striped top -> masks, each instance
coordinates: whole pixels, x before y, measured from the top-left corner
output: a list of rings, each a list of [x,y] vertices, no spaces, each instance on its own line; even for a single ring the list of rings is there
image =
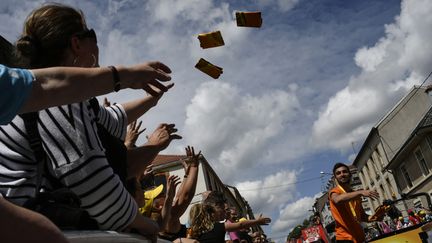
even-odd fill
[[[108,230],[121,230],[131,223],[134,219],[138,209],[134,200],[126,190],[118,177],[109,165],[103,148],[97,134],[96,122],[102,125],[114,136],[124,139],[126,134],[127,120],[126,114],[121,105],[113,105],[109,107],[101,106],[97,118],[88,101],[79,103],[50,108],[39,112],[38,128],[48,160],[47,166],[51,174],[57,178],[80,198],[82,207],[98,222],[101,229]],[[3,197],[16,204],[21,205],[30,197],[34,197],[36,188],[36,179],[37,164],[32,150],[29,144],[24,123],[21,117],[16,116],[10,124],[0,127],[0,192]],[[53,188],[46,178],[42,178],[41,191],[49,190]]]

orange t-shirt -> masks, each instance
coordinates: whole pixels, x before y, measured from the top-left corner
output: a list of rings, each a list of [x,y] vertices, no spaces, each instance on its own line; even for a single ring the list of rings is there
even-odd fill
[[[351,200],[351,204],[359,220],[356,219],[353,214],[349,202],[342,202],[336,205],[331,199],[332,193],[342,194],[346,192],[342,191],[339,187],[335,187],[329,192],[330,209],[334,219],[335,219],[336,223],[335,232],[336,230],[336,240],[350,240],[356,243],[361,243],[365,241],[365,235],[362,227],[359,222],[359,221],[364,213],[361,203],[361,199],[359,198]]]

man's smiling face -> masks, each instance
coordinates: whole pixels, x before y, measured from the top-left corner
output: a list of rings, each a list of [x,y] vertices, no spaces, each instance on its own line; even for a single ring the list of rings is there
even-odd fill
[[[348,168],[344,166],[338,167],[335,171],[334,175],[338,183],[343,185],[345,184],[349,184],[351,179],[351,174]]]

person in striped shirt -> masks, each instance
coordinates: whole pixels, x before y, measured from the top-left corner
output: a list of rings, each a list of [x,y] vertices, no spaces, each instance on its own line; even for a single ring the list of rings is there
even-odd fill
[[[105,152],[97,133],[96,123],[102,124],[113,136],[123,139],[128,119],[133,120],[145,110],[132,106],[115,105],[105,108],[101,106],[97,115],[88,102],[81,102],[39,111],[37,125],[46,157],[48,174],[54,177],[78,196],[81,201],[81,205],[98,223],[100,229],[122,230],[128,227],[134,228],[141,234],[155,234],[159,230],[155,223],[139,215],[136,204],[106,160]],[[98,49],[94,31],[88,30],[81,12],[63,5],[53,4],[36,9],[27,19],[23,35],[17,42],[17,48],[28,61],[31,68],[40,68],[54,66],[98,66]],[[24,122],[21,117],[16,117],[11,123],[0,128],[0,165],[0,189],[2,196],[15,203],[21,205],[35,194],[38,162],[29,144]],[[161,124],[149,138],[146,144],[130,152],[130,157],[141,156],[142,165],[148,163],[173,140],[181,137],[175,134],[177,130],[174,124]],[[47,191],[54,189],[52,183],[44,176],[41,183],[41,191]],[[160,85],[147,91],[159,97],[157,92],[166,91],[168,87]],[[119,80],[118,73],[113,78]],[[140,104],[140,101],[132,103]]]

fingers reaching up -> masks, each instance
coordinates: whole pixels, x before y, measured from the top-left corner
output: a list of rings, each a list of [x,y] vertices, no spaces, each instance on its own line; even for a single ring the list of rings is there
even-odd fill
[[[133,121],[128,127],[126,136],[125,141],[125,143],[126,147],[131,148],[135,147],[136,142],[138,138],[146,129],[147,128],[144,128],[140,130],[142,123],[142,121],[138,122],[138,125],[136,121]]]
[[[176,134],[177,130],[175,127],[175,124],[166,124],[164,123],[159,125],[157,129],[149,136],[147,137],[148,139],[148,144],[156,146],[161,150],[165,149],[170,143],[170,142],[175,139],[179,139],[183,138],[180,135]]]

